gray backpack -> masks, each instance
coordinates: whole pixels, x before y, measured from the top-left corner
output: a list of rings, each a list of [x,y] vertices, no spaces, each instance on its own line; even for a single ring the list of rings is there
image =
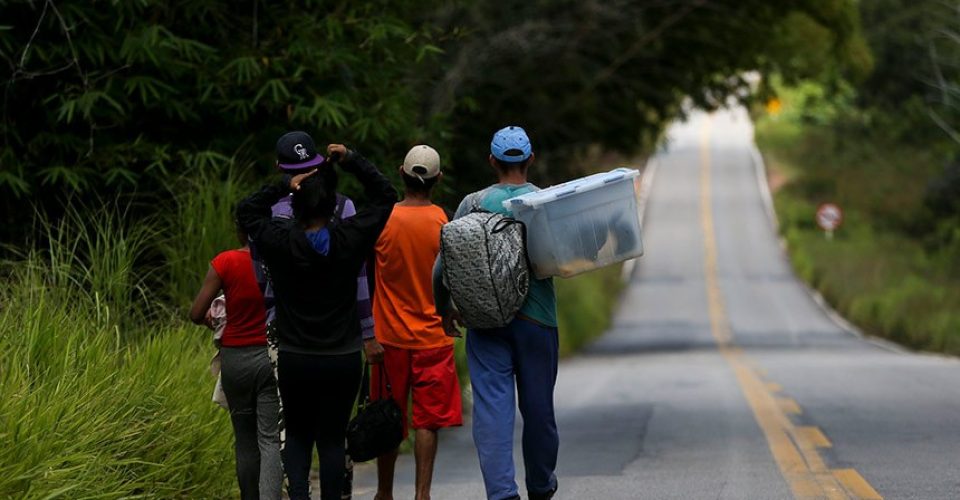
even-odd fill
[[[465,326],[472,329],[485,329],[503,327],[510,323],[526,300],[529,284],[529,274],[523,223],[501,214],[474,209],[471,213],[445,224],[441,231],[441,253],[443,261],[443,281],[463,319]]]

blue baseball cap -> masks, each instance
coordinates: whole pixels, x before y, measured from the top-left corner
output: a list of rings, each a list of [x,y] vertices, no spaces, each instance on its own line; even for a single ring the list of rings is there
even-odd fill
[[[491,154],[497,159],[505,162],[516,163],[525,161],[532,155],[532,146],[529,138],[524,129],[518,126],[508,126],[501,129],[494,134],[491,143]]]

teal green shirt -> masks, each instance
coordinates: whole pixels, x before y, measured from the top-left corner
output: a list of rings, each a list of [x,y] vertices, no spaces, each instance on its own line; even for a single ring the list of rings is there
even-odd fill
[[[527,298],[519,313],[544,325],[557,328],[556,297],[553,278],[537,279],[531,276],[529,289]],[[455,218],[465,215],[479,202],[479,207],[488,211],[513,216],[512,212],[502,206],[502,201],[540,189],[531,183],[521,185],[495,184],[485,189],[466,196],[456,211]]]

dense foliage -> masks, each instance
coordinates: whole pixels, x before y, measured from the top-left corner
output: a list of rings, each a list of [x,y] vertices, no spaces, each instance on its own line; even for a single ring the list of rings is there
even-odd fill
[[[813,29],[826,41],[821,47],[834,72],[865,67],[852,1],[792,0],[788,2],[676,0],[558,0],[533,2],[477,0],[450,2],[376,1],[363,2],[183,0],[163,1],[0,0],[0,77],[4,82],[0,136],[0,203],[6,228],[24,228],[25,199],[52,209],[67,196],[88,197],[135,190],[140,201],[165,193],[170,179],[231,163],[260,177],[270,171],[274,138],[287,129],[306,129],[322,141],[342,141],[355,145],[381,164],[395,166],[408,145],[422,140],[439,146],[452,172],[446,187],[451,199],[487,180],[485,144],[494,128],[516,122],[529,128],[544,162],[540,182],[552,182],[578,173],[581,154],[591,145],[633,154],[651,146],[662,126],[679,112],[681,101],[688,96],[701,105],[717,105],[731,95],[747,95],[743,73],[754,70],[802,76],[811,72],[810,63],[797,64],[797,54],[809,50],[795,33]]]
[[[307,129],[320,138],[361,144],[365,151],[376,156],[403,148],[417,133],[416,94],[407,79],[433,50],[428,28],[419,28],[403,16],[417,9],[421,2],[327,2],[139,1],[107,2],[67,1],[1,1],[0,57],[5,63],[0,181],[8,222],[26,194],[47,206],[62,193],[108,193],[135,189],[142,194],[157,194],[169,178],[232,162],[245,168],[256,163],[261,173],[269,171],[275,138],[288,129]]]
[[[546,162],[537,174],[547,181],[565,180],[575,173],[585,147],[592,145],[630,155],[653,147],[663,126],[678,115],[685,98],[701,107],[714,108],[733,96],[749,97],[753,94],[747,73],[768,74],[777,71],[797,78],[824,70],[812,66],[808,57],[801,63],[792,62],[809,49],[804,42],[791,42],[787,37],[805,23],[817,26],[826,42],[821,61],[834,61],[830,70],[863,72],[870,59],[864,56],[853,2],[697,1],[564,0],[547,2],[471,2],[442,22],[441,26],[464,24],[472,29],[470,35],[444,53],[440,83],[424,101],[440,114],[452,116],[454,155],[472,152],[474,165],[481,162],[490,130],[499,123],[516,122],[528,127]],[[477,184],[486,171],[459,172]]]
[[[849,151],[872,157],[871,152],[887,149],[918,152],[911,156],[878,155],[891,160],[888,168],[902,179],[881,175],[873,177],[872,202],[861,205],[877,226],[923,241],[930,252],[945,252],[960,261],[960,167],[957,156],[960,151],[960,133],[957,129],[960,112],[960,22],[951,6],[938,1],[883,0],[861,3],[865,39],[875,57],[874,71],[865,80],[832,89],[808,82],[795,96],[797,109],[789,110],[784,119],[827,128],[836,139],[833,149],[837,156],[849,155]],[[808,194],[815,197],[832,197],[850,188],[835,171],[819,172],[814,170],[807,185]]]
[[[960,134],[957,129],[960,117],[960,21],[954,6],[935,0],[879,0],[860,3],[864,36],[873,55],[874,69],[866,78],[830,83],[818,80],[780,87],[782,113],[764,117],[758,125],[758,138],[780,185],[786,183],[776,196],[781,221],[797,271],[822,291],[837,308],[872,334],[885,336],[914,347],[960,354],[960,192]],[[812,220],[816,205],[829,200],[842,205],[847,218],[833,242],[825,241]]]

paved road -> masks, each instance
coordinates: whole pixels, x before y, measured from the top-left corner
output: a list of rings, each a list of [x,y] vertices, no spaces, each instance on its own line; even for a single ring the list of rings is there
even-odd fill
[[[791,273],[767,217],[753,162],[751,124],[742,109],[708,115],[698,114],[671,129],[669,146],[658,157],[646,217],[646,255],[639,262],[609,332],[582,354],[562,363],[556,396],[561,442],[559,499],[709,499],[872,498],[960,499],[960,363],[954,359],[898,352],[846,332],[830,320]],[[443,433],[434,489],[435,499],[481,499],[483,492],[469,428]],[[401,458],[396,498],[412,498],[412,458]],[[367,466],[357,476],[357,498],[372,498],[373,470]]]

